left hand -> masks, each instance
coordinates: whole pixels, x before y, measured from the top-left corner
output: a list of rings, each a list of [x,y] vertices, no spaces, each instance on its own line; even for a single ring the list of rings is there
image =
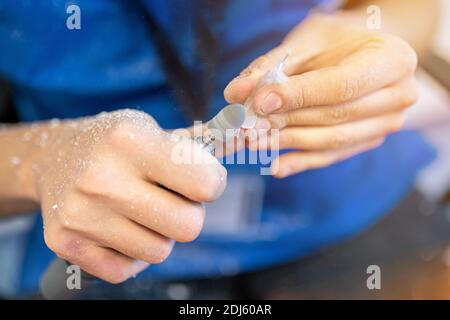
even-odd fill
[[[372,31],[358,27],[341,16],[314,14],[288,34],[282,44],[256,60],[228,85],[225,91],[225,98],[231,103],[244,102],[249,95],[254,94],[252,107],[261,117],[257,126],[279,129],[279,141],[275,144],[268,134],[249,143],[250,149],[261,149],[273,147],[296,150],[282,155],[271,164],[275,176],[281,178],[310,169],[324,167],[376,147],[380,145],[388,134],[400,130],[404,122],[403,110],[418,99],[413,75],[418,61],[414,50],[405,42],[395,36]],[[253,93],[254,88],[260,78],[286,55],[290,54],[284,70],[288,77],[287,82],[265,86]]]

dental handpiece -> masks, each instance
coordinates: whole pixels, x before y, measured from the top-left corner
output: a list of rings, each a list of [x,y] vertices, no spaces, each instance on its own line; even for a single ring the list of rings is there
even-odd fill
[[[246,113],[245,107],[241,104],[230,104],[222,109],[217,115],[207,122],[206,126],[207,130],[206,135],[196,136],[192,139],[200,144],[213,155],[215,154],[215,149],[214,145],[216,141],[223,143],[239,134],[241,127],[245,121]]]
[[[80,289],[68,289],[67,280],[71,273],[67,271],[71,263],[60,258],[55,258],[45,272],[40,281],[40,292],[43,298],[49,300],[67,300],[76,298],[81,293],[99,281],[99,279],[80,269]],[[207,131],[206,135],[195,136],[193,140],[200,144],[204,148],[214,155],[215,151],[214,143],[217,141],[223,143],[227,141],[238,134],[241,127],[245,119],[245,109],[243,105],[239,104],[232,104],[225,107],[214,117],[206,124]]]

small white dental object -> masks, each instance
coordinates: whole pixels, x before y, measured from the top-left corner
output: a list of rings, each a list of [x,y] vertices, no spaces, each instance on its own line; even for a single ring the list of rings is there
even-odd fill
[[[194,137],[193,139],[200,144],[211,153],[214,154],[214,141],[226,142],[231,138],[239,134],[240,129],[244,123],[245,117],[245,107],[241,104],[232,104],[225,107],[205,125],[209,131],[207,135]]]
[[[253,101],[253,97],[256,91],[266,85],[280,83],[285,82],[288,78],[283,70],[288,57],[287,53],[282,60],[275,67],[268,71],[262,77],[257,84],[252,93],[247,99],[244,104],[246,114],[244,123],[242,124],[242,128],[247,129],[253,128],[255,125],[258,117],[255,113],[252,108]]]

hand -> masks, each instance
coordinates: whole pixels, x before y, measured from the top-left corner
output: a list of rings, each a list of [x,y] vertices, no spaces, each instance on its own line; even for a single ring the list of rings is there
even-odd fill
[[[279,141],[274,141],[274,136],[262,134],[259,138],[249,143],[250,149],[279,148],[296,150],[282,155],[272,163],[273,174],[278,177],[285,177],[305,170],[323,167],[365,151],[379,146],[387,135],[400,129],[404,122],[403,110],[417,100],[417,93],[414,81],[414,73],[417,62],[416,54],[409,45],[397,37],[367,30],[358,27],[345,17],[314,14],[290,33],[280,46],[257,59],[225,88],[225,98],[230,102],[244,102],[250,94],[254,94],[252,107],[261,117],[257,127],[269,127],[279,129]],[[268,85],[254,92],[252,92],[259,78],[281,61],[287,53],[288,58],[285,70],[289,80],[280,84]]]
[[[119,283],[141,271],[150,264],[160,263],[169,256],[175,241],[186,242],[194,240],[201,231],[204,218],[203,202],[215,200],[223,192],[226,182],[226,171],[217,160],[190,140],[181,137],[177,140],[161,129],[151,117],[143,113],[129,110],[124,110],[76,121],[62,123],[53,138],[48,140],[34,164],[34,172],[38,176],[36,192],[41,204],[44,223],[45,244],[59,256],[79,266],[88,273],[112,283]],[[199,154],[207,163],[178,163],[173,161],[175,145],[178,151],[184,149]]]

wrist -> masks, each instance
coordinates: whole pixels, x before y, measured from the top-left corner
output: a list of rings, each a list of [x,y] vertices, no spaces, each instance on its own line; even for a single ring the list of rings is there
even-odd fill
[[[13,193],[17,194],[21,198],[37,203],[39,203],[39,196],[37,188],[37,176],[35,172],[37,156],[35,151],[30,151],[27,155],[23,161],[17,166],[16,173],[16,177],[15,190],[17,190]]]
[[[58,148],[63,146],[63,142],[66,138],[74,129],[70,127],[67,122],[58,121],[56,122],[43,122],[28,128],[26,134],[32,137],[28,143],[23,159],[17,169],[16,178],[17,183],[16,187],[22,197],[40,204],[41,195],[40,187],[42,178],[48,170],[51,170],[55,167],[53,162],[57,159],[59,151]]]

